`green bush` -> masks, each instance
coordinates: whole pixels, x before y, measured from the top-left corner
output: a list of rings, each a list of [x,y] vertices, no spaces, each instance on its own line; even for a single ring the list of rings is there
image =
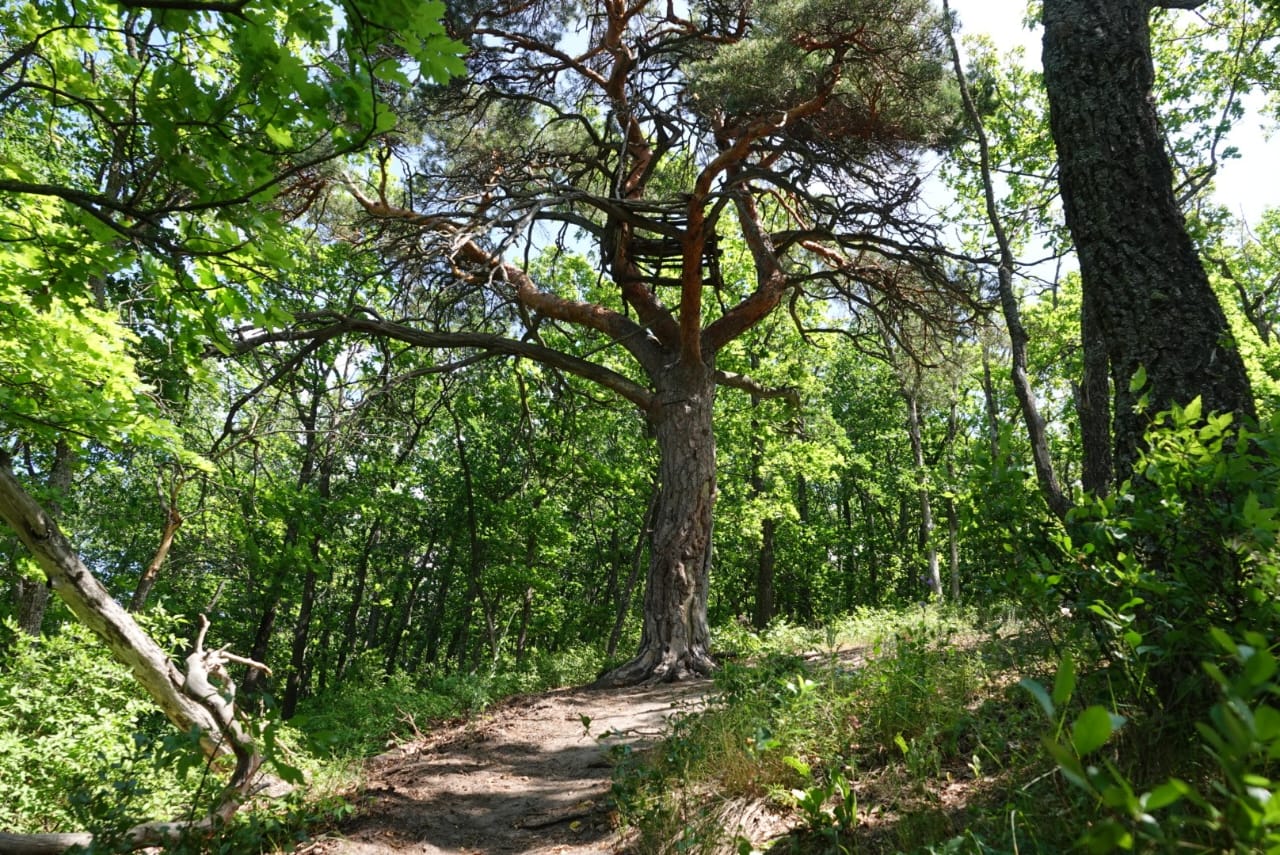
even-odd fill
[[[1196,725],[1205,763],[1196,779],[1170,777],[1147,790],[1129,778],[1115,758],[1102,750],[1126,721],[1102,705],[1088,706],[1069,723],[1063,709],[1071,698],[1074,685],[1073,670],[1064,663],[1051,696],[1036,684],[1028,683],[1055,727],[1055,736],[1044,741],[1064,777],[1092,799],[1100,816],[1081,836],[1080,843],[1091,852],[1156,851],[1274,852],[1280,850],[1280,782],[1274,778],[1280,770],[1280,685],[1277,660],[1266,637],[1249,632],[1238,642],[1219,630],[1213,630],[1207,642],[1219,649],[1217,660],[1203,663],[1205,674],[1218,689],[1219,699]]]
[[[0,661],[0,827],[26,833],[105,829],[151,818],[175,816],[188,802],[192,784],[175,764],[162,764],[162,756],[177,750],[180,739],[138,686],[129,671],[109,656],[99,641],[78,624],[66,624],[42,638],[26,637],[10,620],[0,630],[4,656]]]
[[[1280,436],[1269,425],[1258,431],[1233,425],[1230,415],[1202,418],[1198,401],[1157,416],[1132,478],[1106,499],[1085,500],[1071,513],[1049,581],[1077,613],[1085,615],[1115,675],[1123,676],[1135,703],[1154,703],[1166,710],[1203,711],[1214,699],[1214,686],[1196,666],[1206,655],[1209,629],[1220,626],[1230,632],[1269,631],[1280,623],[1280,601],[1277,596],[1280,477]]]

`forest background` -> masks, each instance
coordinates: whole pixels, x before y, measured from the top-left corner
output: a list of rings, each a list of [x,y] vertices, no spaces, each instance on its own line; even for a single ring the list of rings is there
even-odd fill
[[[1116,44],[1047,37],[1044,63],[1010,59],[989,41],[950,42],[942,10],[928,3],[600,4],[129,2],[0,4],[0,236],[0,467],[3,763],[1,824],[16,831],[126,830],[124,846],[185,842],[231,824],[264,761],[287,783],[301,780],[286,756],[364,750],[383,741],[410,702],[425,716],[477,709],[503,693],[594,680],[614,684],[690,677],[790,626],[833,627],[859,609],[913,615],[927,602],[974,606],[973,623],[1031,621],[1043,635],[1020,703],[1050,717],[1041,759],[1072,785],[1073,820],[1097,847],[1270,840],[1280,812],[1268,774],[1280,736],[1274,689],[1276,300],[1280,282],[1280,214],[1268,207],[1227,208],[1212,193],[1219,176],[1249,171],[1252,200],[1266,206],[1271,183],[1230,145],[1238,122],[1273,121],[1277,8],[1265,2],[1035,4],[1028,16],[1093,23]],[[230,753],[227,786],[201,787],[199,821],[137,826],[191,787],[144,769]],[[838,770],[782,764],[820,795],[813,822],[840,825]],[[1207,740],[1211,761],[1172,769],[1145,756],[1158,739]],[[1070,125],[1080,113],[1148,121],[1139,128]],[[1122,718],[1153,742],[1112,743]],[[1067,67],[1133,75],[1120,81],[1070,77]],[[104,648],[131,669],[145,696],[109,665]],[[120,781],[111,798],[68,781]],[[1150,812],[1181,804],[1188,814],[1161,826]],[[1135,100],[1092,103],[1091,84]],[[1068,50],[1127,52],[1122,63]]]

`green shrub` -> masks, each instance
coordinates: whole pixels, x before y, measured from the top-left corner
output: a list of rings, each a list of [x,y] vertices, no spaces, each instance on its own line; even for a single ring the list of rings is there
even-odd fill
[[[1198,402],[1157,415],[1132,479],[1104,500],[1085,500],[1071,513],[1049,581],[1090,624],[1104,654],[1136,703],[1154,702],[1165,710],[1202,711],[1213,701],[1215,687],[1196,666],[1209,652],[1205,644],[1211,627],[1268,632],[1280,623],[1277,577],[1280,570],[1276,545],[1280,491],[1280,436],[1269,426],[1259,431],[1233,425],[1230,415],[1202,418]]]
[[[178,750],[177,735],[138,686],[129,671],[109,656],[99,641],[79,624],[66,624],[39,639],[22,635],[11,621],[3,625],[5,655],[0,663],[0,827],[28,833],[108,828],[145,819],[173,816],[187,804],[192,782],[175,765],[158,763],[162,755]],[[85,783],[107,781],[101,788]]]
[[[1219,700],[1196,725],[1201,756],[1209,761],[1194,780],[1173,776],[1144,791],[1103,748],[1126,721],[1100,704],[1087,707],[1070,721],[1062,710],[1071,698],[1075,679],[1069,666],[1061,669],[1051,697],[1042,687],[1028,683],[1055,727],[1055,736],[1044,741],[1064,777],[1093,800],[1101,818],[1089,825],[1079,842],[1091,852],[1160,851],[1273,852],[1280,849],[1280,782],[1274,778],[1280,770],[1280,689],[1277,660],[1266,637],[1249,632],[1238,642],[1219,629],[1210,633],[1210,643],[1218,648],[1222,666],[1212,661],[1204,662],[1204,672],[1219,691]]]

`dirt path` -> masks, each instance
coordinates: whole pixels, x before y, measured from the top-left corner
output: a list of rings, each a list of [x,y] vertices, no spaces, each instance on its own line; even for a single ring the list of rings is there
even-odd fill
[[[439,853],[563,853],[575,855],[613,852],[619,841],[611,820],[607,800],[612,770],[606,753],[613,744],[651,742],[661,734],[668,716],[700,705],[710,682],[606,691],[572,689],[512,700],[473,722],[435,730],[426,737],[371,760],[367,767],[367,800],[359,816],[345,827],[300,852],[330,855],[369,855],[394,852]],[[583,717],[590,718],[590,733],[584,728]]]

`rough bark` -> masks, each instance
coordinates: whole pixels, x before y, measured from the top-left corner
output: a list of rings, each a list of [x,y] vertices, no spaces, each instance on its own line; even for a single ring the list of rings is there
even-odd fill
[[[1249,381],[1225,317],[1208,280],[1174,196],[1172,172],[1151,93],[1154,75],[1149,38],[1150,0],[1044,0],[1044,77],[1050,105],[1050,128],[1057,147],[1060,186],[1066,220],[1077,249],[1086,301],[1096,312],[1110,362],[1114,388],[1113,439],[1116,480],[1129,476],[1152,413],[1201,397],[1205,410],[1253,417],[1256,413]],[[1140,366],[1146,369],[1147,388],[1135,391],[1129,387]],[[1140,413],[1135,406],[1144,393],[1150,402]]]
[[[1077,412],[1080,424],[1082,453],[1082,486],[1085,492],[1100,497],[1108,495],[1112,476],[1112,450],[1111,446],[1108,363],[1106,347],[1096,316],[1086,300],[1081,307],[1081,336],[1083,355],[1083,368],[1077,401]]]
[[[706,609],[709,583],[713,506],[715,495],[715,439],[711,428],[716,376],[711,366],[676,364],[658,379],[660,404],[649,420],[659,447],[660,488],[654,519],[644,607],[644,621],[640,648],[634,659],[601,677],[597,685],[613,686],[647,682],[665,682],[709,674],[713,669]]]

